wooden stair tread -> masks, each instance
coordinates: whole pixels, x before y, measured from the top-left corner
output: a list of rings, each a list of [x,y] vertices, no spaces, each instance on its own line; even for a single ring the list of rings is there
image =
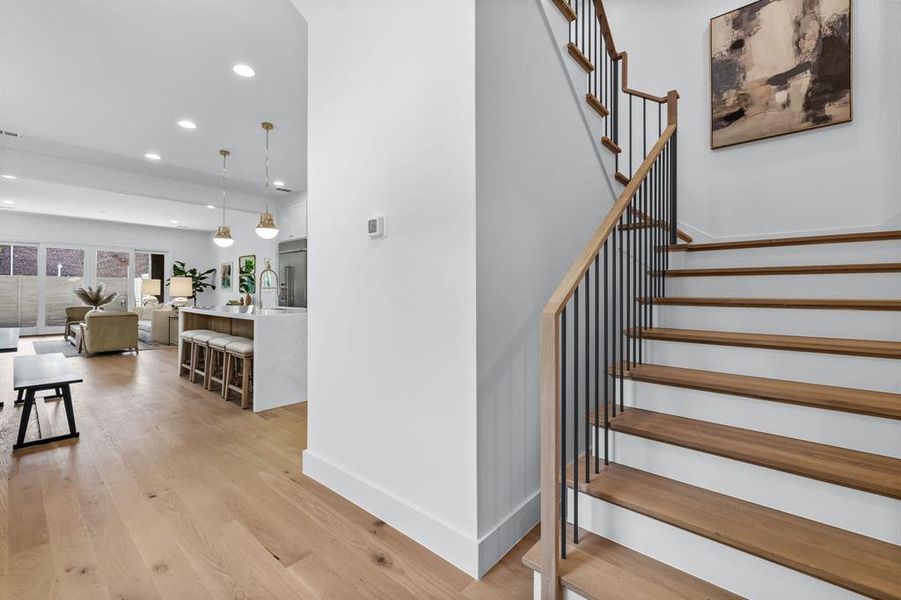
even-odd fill
[[[815,298],[750,298],[728,297],[671,297],[658,297],[651,299],[652,303],[658,305],[693,306],[726,307],[776,308],[797,309],[826,309],[849,310],[901,311],[901,300],[891,299],[837,299]],[[649,299],[641,298],[641,303],[647,303]]]
[[[593,93],[590,92],[586,94],[586,100],[588,104],[600,117],[604,118],[608,116],[609,112],[607,108],[603,104]]]
[[[628,212],[633,215],[644,221],[652,221],[651,217],[646,213],[634,207],[630,206]],[[689,235],[681,230],[677,229],[677,237],[682,240],[688,243],[692,243],[693,238]],[[661,220],[657,220],[657,222],[663,225],[667,231],[670,225],[665,221]]]
[[[897,263],[871,263],[849,264],[813,265],[773,266],[755,267],[704,268],[700,269],[672,269],[665,271],[668,277],[735,276],[799,275],[816,274],[886,273],[901,272],[901,262]]]
[[[563,586],[591,600],[634,600],[638,598],[651,598],[663,600],[730,599],[741,598],[736,595],[612,541],[587,531],[581,531],[579,545],[568,544],[566,560],[560,560],[559,575]],[[533,546],[523,557],[523,564],[535,571],[540,572],[540,543]]]
[[[563,16],[570,22],[576,20],[577,16],[574,10],[571,8],[566,0],[554,0],[554,3],[560,11]]]
[[[650,517],[855,592],[878,599],[896,599],[901,597],[901,547],[831,526],[621,465],[609,464],[588,485],[580,484],[584,491],[592,496]]]
[[[621,153],[622,151],[621,147],[606,136],[601,136],[601,142],[604,147],[615,154]]]
[[[630,182],[630,178],[622,173],[618,171],[616,171],[614,176],[616,181],[622,185],[627,186]]]
[[[882,358],[901,359],[901,342],[895,341],[850,339],[735,332],[664,328],[648,328],[641,330],[641,338],[648,340],[655,340],[770,349],[873,357]],[[634,337],[637,332],[633,328],[626,333]]]
[[[901,500],[901,460],[895,458],[698,420],[635,408],[628,408],[610,419],[610,427],[616,431],[745,462]]]
[[[754,248],[803,245],[881,241],[901,239],[901,230],[894,231],[881,231],[846,234],[790,237],[720,242],[685,245],[671,245],[669,249],[675,251],[713,251]]]
[[[792,381],[650,364],[634,365],[624,373],[626,377],[637,381],[741,396],[894,419],[901,419],[901,394]]]
[[[568,54],[588,73],[594,72],[594,66],[577,45],[570,41],[567,45]]]

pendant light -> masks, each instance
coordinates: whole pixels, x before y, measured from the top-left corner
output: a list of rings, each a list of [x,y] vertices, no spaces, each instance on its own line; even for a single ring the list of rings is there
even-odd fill
[[[231,246],[234,242],[230,232],[230,227],[225,224],[226,212],[226,162],[227,158],[230,154],[229,150],[222,149],[218,151],[222,158],[222,219],[221,224],[213,238],[214,243],[220,247],[226,248]]]
[[[266,160],[265,166],[266,176],[265,186],[266,200],[265,210],[261,213],[259,222],[255,229],[258,236],[264,239],[272,239],[278,234],[279,230],[269,209],[269,164],[270,160],[269,141],[269,133],[274,127],[272,123],[264,122],[260,125],[265,130],[266,140],[265,154]]]

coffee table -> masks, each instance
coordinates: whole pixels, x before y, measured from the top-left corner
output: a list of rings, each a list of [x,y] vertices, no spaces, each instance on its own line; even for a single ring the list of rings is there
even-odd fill
[[[80,437],[76,427],[70,387],[74,383],[79,383],[84,380],[67,362],[62,353],[14,357],[13,389],[21,395],[24,391],[23,405],[17,439],[12,450]],[[35,393],[44,390],[54,390],[62,397],[67,415],[68,433],[53,435],[51,424],[44,404],[45,398],[36,398]],[[36,412],[39,438],[24,442],[33,408]]]

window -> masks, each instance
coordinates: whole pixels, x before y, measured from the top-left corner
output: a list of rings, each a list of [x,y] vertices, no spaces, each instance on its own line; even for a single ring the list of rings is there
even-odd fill
[[[135,251],[135,258],[134,281],[134,296],[136,305],[143,305],[145,300],[142,289],[142,280],[151,278],[151,262],[150,253],[146,252],[141,252]]]
[[[0,326],[11,327],[36,327],[38,316],[38,249],[37,245],[19,244],[0,244]]]
[[[129,252],[98,250],[96,254],[96,280],[97,284],[103,283],[107,294],[114,292],[118,292],[118,297],[112,302],[112,306],[118,306],[124,308],[128,307],[128,298],[129,278],[128,274],[129,260]]]
[[[81,249],[47,247],[46,252],[45,267],[46,285],[45,326],[61,326],[65,324],[65,308],[71,306],[78,306],[83,303],[74,295],[74,290],[84,285],[84,271],[85,251]]]

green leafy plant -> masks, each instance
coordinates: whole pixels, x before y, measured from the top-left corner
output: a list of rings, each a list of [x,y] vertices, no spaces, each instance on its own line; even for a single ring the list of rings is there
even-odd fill
[[[187,269],[184,261],[177,261],[173,263],[172,275],[176,277],[189,277],[192,281],[192,289],[193,293],[192,298],[196,298],[197,294],[209,289],[216,289],[216,286],[211,283],[209,278],[217,270],[213,268],[200,273],[196,268]],[[170,280],[168,278],[166,282],[168,286]]]
[[[80,287],[74,290],[74,294],[85,304],[92,307],[95,310],[99,310],[101,306],[108,304],[118,297],[118,293],[114,292],[105,296],[105,285],[101,281],[95,289],[90,286]]]

